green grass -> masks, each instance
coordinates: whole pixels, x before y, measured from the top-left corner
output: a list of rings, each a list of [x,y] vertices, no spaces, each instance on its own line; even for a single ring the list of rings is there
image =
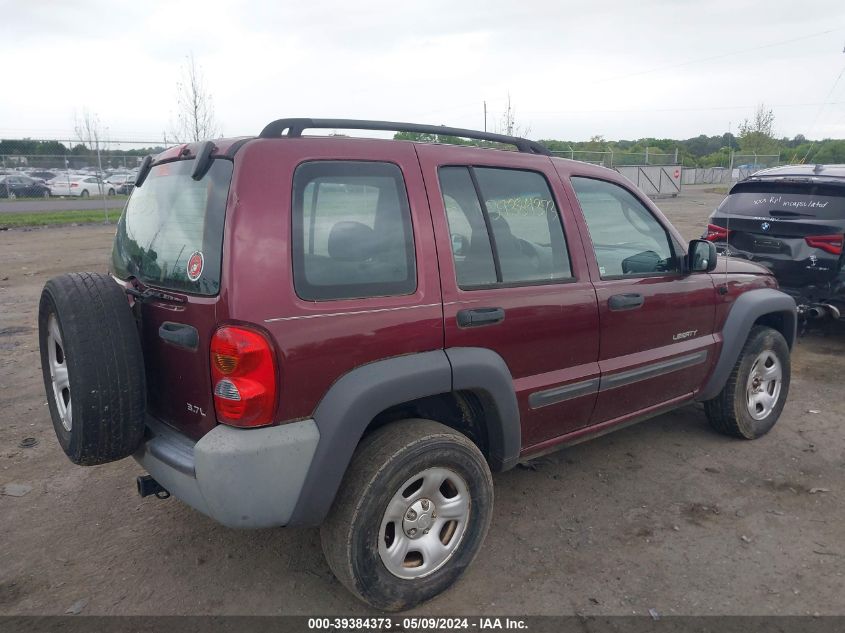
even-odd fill
[[[37,212],[31,213],[0,213],[0,228],[9,228],[35,226],[60,225],[86,223],[103,223],[105,219],[104,209],[91,209],[89,210],[75,210],[50,213]],[[108,215],[110,223],[114,223],[119,217],[120,209],[110,209]]]

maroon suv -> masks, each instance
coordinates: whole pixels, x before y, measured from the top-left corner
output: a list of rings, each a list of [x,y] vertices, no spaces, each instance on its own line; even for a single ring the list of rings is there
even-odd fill
[[[528,140],[460,129],[368,121],[288,119],[270,123],[258,137],[182,145],[145,160],[117,229],[110,275],[67,273],[46,283],[39,310],[41,356],[51,415],[61,445],[73,463],[91,465],[133,456],[150,474],[137,479],[141,495],[174,496],[229,527],[320,526],[324,552],[334,573],[356,596],[381,609],[403,609],[435,596],[454,582],[479,551],[493,512],[492,474],[542,453],[701,400],[715,429],[748,440],[765,434],[778,420],[788,393],[796,307],[765,268],[743,261],[718,260],[712,243],[697,239],[686,245],[656,207],[625,179],[609,169],[551,157],[544,147]],[[476,138],[485,148],[404,141],[303,136],[307,128],[393,130]]]

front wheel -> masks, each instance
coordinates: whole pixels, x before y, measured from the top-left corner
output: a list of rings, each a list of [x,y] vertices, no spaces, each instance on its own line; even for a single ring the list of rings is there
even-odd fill
[[[450,587],[470,564],[480,549],[492,517],[493,491],[490,470],[480,450],[465,436],[441,424],[429,420],[411,419],[390,424],[368,435],[357,448],[328,518],[321,528],[322,547],[328,563],[337,578],[357,597],[376,608],[392,611],[404,610],[432,598]]]
[[[781,414],[787,398],[791,376],[789,347],[783,335],[776,330],[765,326],[754,326],[724,387],[717,397],[705,402],[705,412],[712,427],[723,434],[746,439],[755,439],[765,434],[774,426]]]

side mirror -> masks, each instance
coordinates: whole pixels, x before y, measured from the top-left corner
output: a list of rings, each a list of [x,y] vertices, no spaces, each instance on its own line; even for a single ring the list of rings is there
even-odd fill
[[[692,273],[699,272],[710,272],[715,269],[717,261],[717,253],[715,245],[710,241],[699,239],[690,241],[687,256],[687,270]]]

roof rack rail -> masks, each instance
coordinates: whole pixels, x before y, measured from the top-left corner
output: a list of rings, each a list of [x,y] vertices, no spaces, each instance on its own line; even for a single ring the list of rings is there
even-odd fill
[[[283,135],[289,137],[300,137],[305,129],[340,129],[406,132],[452,136],[495,142],[515,146],[519,152],[546,155],[551,155],[549,149],[537,142],[522,138],[505,135],[452,127],[399,122],[346,119],[328,119],[287,118],[276,120],[266,125],[259,135],[260,138],[275,138]]]

